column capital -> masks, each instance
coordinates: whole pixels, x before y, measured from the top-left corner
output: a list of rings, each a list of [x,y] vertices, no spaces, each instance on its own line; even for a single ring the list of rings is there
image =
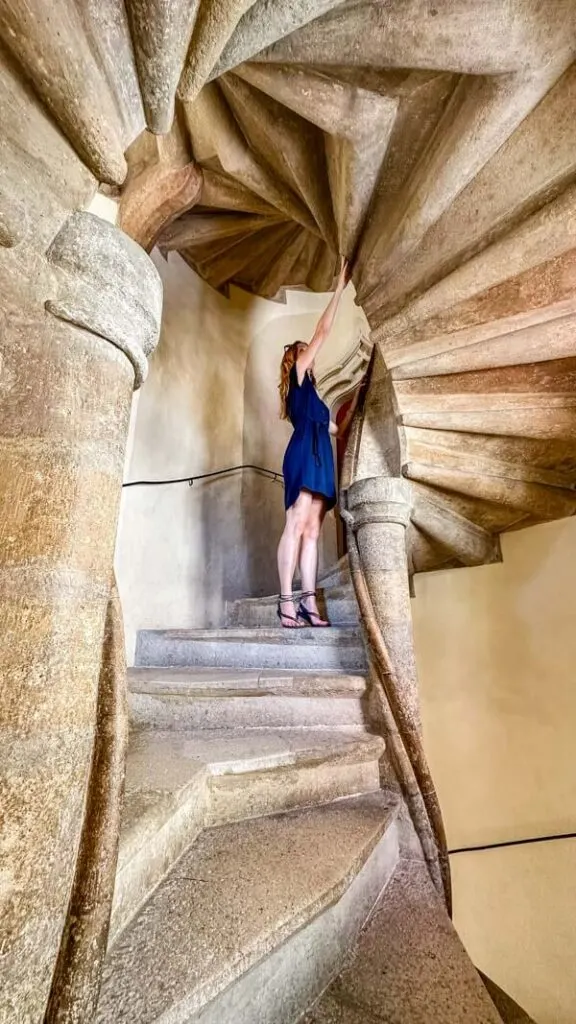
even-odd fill
[[[366,525],[373,523],[394,523],[407,527],[411,516],[411,487],[409,481],[402,478],[380,476],[356,480],[346,491],[348,517],[350,524],[355,531]]]
[[[45,302],[45,308],[55,316],[87,330],[109,342],[122,351],[133,365],[136,389],[142,384],[147,374],[147,357],[154,350],[159,336],[162,305],[162,283],[153,262],[140,246],[112,224],[88,212],[76,212],[69,217],[53,241],[47,253],[48,262],[52,269],[54,282],[53,293]]]

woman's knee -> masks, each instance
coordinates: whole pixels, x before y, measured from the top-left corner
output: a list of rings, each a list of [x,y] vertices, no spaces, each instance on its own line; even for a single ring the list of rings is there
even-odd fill
[[[310,541],[317,541],[320,535],[321,527],[321,517],[316,513],[312,513],[306,520],[303,530],[303,538]]]
[[[288,511],[286,527],[289,533],[293,535],[296,539],[300,539],[304,533],[307,521],[307,510],[299,507],[295,505]]]

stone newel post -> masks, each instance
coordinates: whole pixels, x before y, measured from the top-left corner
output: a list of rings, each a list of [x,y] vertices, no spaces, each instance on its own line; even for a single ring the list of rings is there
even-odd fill
[[[403,704],[414,728],[419,731],[421,727],[417,677],[414,652],[405,531],[410,520],[411,506],[411,490],[409,482],[401,478],[374,477],[358,480],[351,485],[347,493],[347,506],[351,516],[364,578],[369,592],[375,617],[385,642],[400,687]],[[358,567],[351,565],[352,573]]]
[[[161,309],[161,283],[148,256],[119,230],[89,213],[76,213],[65,222],[46,255],[4,250],[0,264],[2,311],[0,346],[0,721],[0,761],[2,825],[0,892],[0,1020],[35,1022],[43,1020],[74,880],[94,746],[99,684],[131,395],[146,373],[146,357],[157,342]]]
[[[352,531],[349,555],[352,577],[369,646],[378,714],[382,721],[390,763],[402,792],[432,878],[450,910],[451,901],[449,864],[443,824],[436,794],[422,745],[420,708],[414,650],[405,532],[410,519],[410,483],[403,478],[383,476],[357,479],[347,490],[343,515]]]

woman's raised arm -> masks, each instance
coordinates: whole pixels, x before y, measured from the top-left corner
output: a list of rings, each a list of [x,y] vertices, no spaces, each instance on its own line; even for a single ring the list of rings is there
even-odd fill
[[[331,330],[341,296],[349,280],[349,265],[347,260],[343,257],[336,288],[326,309],[319,320],[310,343],[300,354],[296,362],[298,381],[301,384],[307,371],[313,363],[315,358]]]

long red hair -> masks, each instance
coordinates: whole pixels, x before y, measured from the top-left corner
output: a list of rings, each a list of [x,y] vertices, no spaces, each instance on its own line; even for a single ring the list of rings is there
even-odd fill
[[[280,381],[278,387],[280,398],[280,418],[285,420],[289,419],[289,415],[287,405],[287,401],[290,384],[290,377],[291,371],[297,360],[300,346],[307,347],[305,342],[297,341],[289,345],[286,345],[280,367]],[[309,375],[314,385],[316,384],[312,371],[310,369]]]

